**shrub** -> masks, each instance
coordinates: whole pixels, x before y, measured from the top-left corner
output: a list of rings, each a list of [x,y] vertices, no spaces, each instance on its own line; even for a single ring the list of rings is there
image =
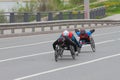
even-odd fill
[[[6,18],[5,14],[3,10],[0,10],[0,23],[6,23],[7,21],[7,16]]]

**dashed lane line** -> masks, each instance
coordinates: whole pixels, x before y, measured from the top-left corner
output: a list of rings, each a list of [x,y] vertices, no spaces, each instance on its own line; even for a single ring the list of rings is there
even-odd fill
[[[4,47],[0,48],[0,50],[10,49],[23,47],[33,46],[43,44],[49,43],[54,41],[56,40],[49,40],[51,41],[46,41],[35,43],[22,45],[14,46]],[[112,32],[110,33],[98,34],[92,36],[101,36],[111,34],[120,32],[120,31],[116,32]]]
[[[18,57],[5,59],[4,60],[0,60],[0,63],[10,61],[22,59],[26,58],[33,57],[37,56],[42,55],[53,53],[54,53],[54,51],[51,51],[47,52],[38,53],[30,55],[29,55]],[[96,43],[96,45],[107,43],[114,42],[116,40],[106,40],[108,41],[104,41]]]

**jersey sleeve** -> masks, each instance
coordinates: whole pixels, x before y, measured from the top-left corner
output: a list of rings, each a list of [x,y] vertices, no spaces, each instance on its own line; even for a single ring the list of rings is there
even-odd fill
[[[87,31],[88,36],[91,36],[92,33],[89,31]]]
[[[80,32],[76,32],[77,36],[80,36]]]

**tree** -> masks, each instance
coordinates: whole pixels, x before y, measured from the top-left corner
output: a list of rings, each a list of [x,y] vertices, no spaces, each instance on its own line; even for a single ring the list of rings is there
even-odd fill
[[[25,6],[21,5],[23,4],[17,3],[17,7],[13,8],[12,11],[25,12],[33,12],[46,11],[51,11],[60,10],[60,7],[63,6],[63,2],[62,4],[61,0],[31,0],[30,2],[26,2],[26,5]]]
[[[61,5],[62,5],[62,4],[61,0],[31,0],[30,2],[26,2],[26,4],[24,7],[21,3],[17,3],[17,6],[11,10],[14,12],[17,12],[17,17],[16,15],[17,19],[18,20],[14,20],[20,22],[23,18],[23,14],[21,14],[25,12],[29,13],[30,17],[29,15],[29,21],[31,21],[35,20],[35,16],[33,15],[36,15],[36,11],[37,12],[52,11],[59,10]],[[48,14],[44,14],[45,16]]]
[[[31,2],[26,2],[25,6],[24,7],[21,3],[17,2],[17,6],[11,9],[12,11],[17,12],[35,12],[36,10],[37,4],[36,6],[36,1],[34,0],[29,1]]]

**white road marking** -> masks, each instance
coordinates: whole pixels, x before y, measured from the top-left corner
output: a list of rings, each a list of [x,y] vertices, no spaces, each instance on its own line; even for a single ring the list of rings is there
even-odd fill
[[[35,46],[35,45],[39,45],[39,44],[45,44],[45,43],[49,43],[55,41],[55,40],[50,40],[50,41],[43,41],[44,42],[32,43],[32,44],[18,45],[18,46],[9,46],[9,47],[2,47],[2,48],[0,48],[0,50],[4,50],[4,49],[13,49],[13,48],[28,47],[28,46]],[[104,33],[104,34],[97,34],[97,35],[93,35],[93,36],[103,36],[103,35],[108,35],[108,34],[118,33],[118,32]],[[120,31],[119,31],[120,32]]]
[[[7,49],[15,48],[22,47],[32,46],[41,44],[53,42],[53,40],[49,41],[47,41],[36,43],[28,44],[15,46],[6,47],[0,48],[0,50]]]
[[[0,63],[9,61],[21,59],[25,58],[32,57],[40,55],[49,54],[54,52],[55,51],[50,51],[48,52],[37,53],[35,54],[29,55],[18,57],[5,59],[4,60],[0,60]],[[116,40],[109,40],[105,41],[96,43],[96,45],[107,43],[115,41]],[[86,46],[88,46],[87,44]]]
[[[108,56],[99,58],[97,59],[92,60],[85,62],[72,65],[58,68],[46,71],[34,74],[23,77],[14,79],[15,80],[21,80],[28,79],[34,77],[35,77],[46,74],[58,71],[67,69],[79,66],[85,65],[96,62],[108,59],[120,56],[120,53],[117,54]]]
[[[48,52],[38,53],[30,55],[22,56],[20,57],[10,58],[2,60],[0,60],[0,63],[9,61],[21,59],[25,58],[32,57],[40,55],[41,55],[45,54],[43,55],[53,53],[55,51],[50,51]]]

